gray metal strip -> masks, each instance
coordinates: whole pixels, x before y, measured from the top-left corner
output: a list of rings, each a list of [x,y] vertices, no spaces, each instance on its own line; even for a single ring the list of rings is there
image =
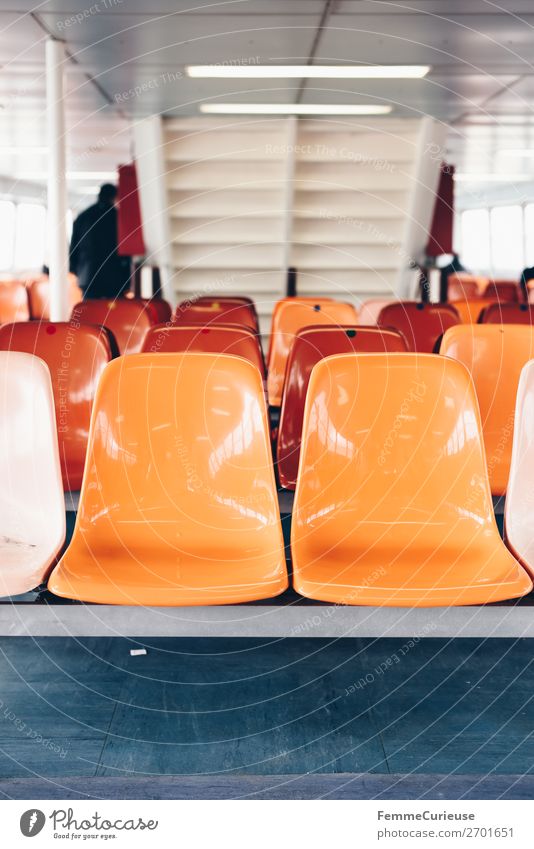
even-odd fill
[[[101,636],[106,637],[134,636],[171,637],[317,638],[367,637],[436,638],[466,637],[475,638],[534,638],[534,612],[530,606],[498,606],[443,608],[388,608],[298,605],[260,605],[176,608],[151,608],[101,605],[48,605],[15,603],[0,605],[0,636],[69,637]]]

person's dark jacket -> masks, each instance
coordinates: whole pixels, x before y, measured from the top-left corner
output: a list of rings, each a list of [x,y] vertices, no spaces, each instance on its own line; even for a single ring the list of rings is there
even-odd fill
[[[87,298],[117,297],[129,287],[130,264],[128,258],[119,256],[118,249],[117,213],[115,207],[106,203],[98,202],[79,214],[74,222],[70,250],[70,270],[78,276],[79,284]]]

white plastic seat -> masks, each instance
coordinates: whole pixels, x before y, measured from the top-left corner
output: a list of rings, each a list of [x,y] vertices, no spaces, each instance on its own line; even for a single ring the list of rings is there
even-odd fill
[[[0,596],[11,596],[26,592],[40,585],[45,579],[65,540],[65,513],[52,385],[49,370],[42,360],[30,354],[10,351],[0,353]]]
[[[530,360],[524,366],[521,372],[516,399],[512,455],[505,507],[505,538],[509,548],[531,574],[534,575],[534,535],[533,524],[534,502],[534,360]]]

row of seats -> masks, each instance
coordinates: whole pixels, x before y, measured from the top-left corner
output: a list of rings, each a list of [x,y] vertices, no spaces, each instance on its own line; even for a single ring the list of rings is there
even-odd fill
[[[332,301],[313,302],[284,300],[275,308],[268,383],[271,403],[281,407],[277,444],[278,477],[283,488],[295,488],[300,452],[300,433],[309,378],[313,366],[325,356],[352,352],[433,351],[444,335],[440,351],[463,361],[472,372],[481,409],[493,494],[502,495],[506,488],[511,451],[510,426],[520,370],[532,355],[532,328],[492,324],[504,306],[487,313],[487,325],[459,325],[449,305],[399,302],[386,305],[378,315],[379,326],[367,327],[355,323],[338,325],[337,320],[347,316],[357,319],[354,307]],[[157,301],[159,316],[150,303],[124,299],[116,302],[86,301],[76,307],[69,323],[21,322],[0,327],[0,349],[32,352],[47,362],[51,372],[56,406],[64,491],[79,490],[82,479],[92,405],[101,373],[109,361],[118,353],[113,340],[118,337],[123,351],[156,353],[203,352],[241,356],[249,360],[266,377],[260,338],[250,327],[212,322],[207,325],[178,323],[150,324],[171,311],[165,301]],[[512,309],[517,308],[524,316],[523,305],[510,305],[507,315],[513,320]],[[214,315],[226,315],[217,301]],[[95,324],[80,324],[81,318],[94,320]]]
[[[270,445],[269,425],[260,370],[241,357],[203,353],[133,355],[108,362],[100,378],[93,409],[87,460],[75,529],[70,545],[54,567],[65,537],[65,517],[50,375],[45,363],[29,353],[5,352],[0,355],[0,427],[2,434],[0,507],[2,551],[0,578],[3,595],[24,592],[43,582],[54,565],[47,587],[58,596],[98,603],[157,605],[199,605],[232,603],[274,597],[289,584]],[[531,408],[534,396],[534,362],[525,366],[518,395],[511,490],[506,503],[507,548],[501,539],[494,518],[482,433],[482,424],[473,381],[464,363],[449,357],[402,352],[400,338],[383,336],[384,353],[342,353],[320,360],[311,371],[302,428],[302,441],[291,537],[294,589],[303,596],[336,603],[405,606],[442,606],[492,602],[519,597],[531,591],[534,568],[528,508],[529,460],[534,440]]]
[[[449,301],[472,300],[480,298],[503,302],[519,302],[523,300],[523,296],[520,286],[516,281],[506,280],[491,280],[487,278],[462,272],[458,272],[449,276],[448,281],[447,293]]]
[[[15,279],[8,279],[0,280],[0,324],[17,321],[40,320],[47,320],[50,316],[50,290],[48,277],[44,275],[40,275],[25,280]],[[81,300],[82,293],[77,284],[77,278],[70,273],[68,278],[69,292],[69,302],[72,307]]]

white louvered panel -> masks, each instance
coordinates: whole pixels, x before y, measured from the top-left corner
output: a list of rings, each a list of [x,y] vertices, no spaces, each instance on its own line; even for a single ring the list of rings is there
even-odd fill
[[[281,190],[267,188],[257,191],[221,190],[201,190],[196,192],[176,191],[172,189],[169,193],[169,204],[171,217],[199,217],[212,220],[218,218],[255,215],[259,216],[272,215],[281,215],[283,204]]]
[[[268,270],[276,266],[280,267],[282,259],[282,250],[280,245],[249,243],[244,242],[236,245],[227,245],[215,244],[191,245],[176,243],[173,246],[174,267],[212,269],[249,269]]]
[[[171,229],[172,240],[181,244],[199,244],[226,245],[239,242],[281,242],[283,231],[281,218],[272,217],[254,216],[246,217],[237,215],[230,217],[226,216],[219,219],[203,219],[198,217],[189,219],[177,218],[173,219]]]

